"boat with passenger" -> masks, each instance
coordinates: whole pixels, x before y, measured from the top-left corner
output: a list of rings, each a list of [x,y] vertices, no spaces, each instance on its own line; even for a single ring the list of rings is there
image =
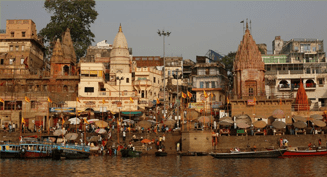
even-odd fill
[[[21,144],[17,143],[4,142],[4,144],[1,144],[0,147],[0,158],[4,159],[5,158],[21,158],[21,154],[22,154],[21,152],[20,145]]]

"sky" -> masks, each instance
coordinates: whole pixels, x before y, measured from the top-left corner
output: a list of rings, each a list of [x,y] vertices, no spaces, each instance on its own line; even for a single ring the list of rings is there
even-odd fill
[[[327,9],[327,1],[318,2],[310,1],[260,1],[243,1],[241,2],[231,1],[140,1],[96,1],[96,9],[99,14],[94,24],[91,24],[91,29],[95,36],[95,41],[93,45],[103,40],[107,40],[111,45],[117,33],[120,22],[122,25],[122,29],[126,37],[129,47],[133,49],[133,56],[163,56],[163,38],[157,35],[158,29],[171,31],[171,35],[166,38],[165,50],[166,56],[181,56],[185,59],[191,59],[195,61],[196,56],[203,56],[211,49],[223,55],[227,55],[230,51],[236,51],[242,39],[243,31],[243,25],[241,21],[247,19],[251,20],[252,34],[256,43],[267,43],[268,53],[272,51],[272,42],[276,36],[281,36],[282,40],[287,41],[294,38],[311,38],[323,40],[327,39]],[[36,24],[38,32],[49,23],[51,15],[43,7],[45,1],[5,1],[1,0],[0,5],[1,24],[0,29],[5,29],[7,19],[32,19]]]

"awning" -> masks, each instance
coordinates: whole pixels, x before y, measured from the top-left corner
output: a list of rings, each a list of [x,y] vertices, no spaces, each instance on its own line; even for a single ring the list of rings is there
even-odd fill
[[[141,116],[142,114],[142,112],[140,111],[130,111],[126,112],[124,111],[120,113],[123,115],[121,116]]]

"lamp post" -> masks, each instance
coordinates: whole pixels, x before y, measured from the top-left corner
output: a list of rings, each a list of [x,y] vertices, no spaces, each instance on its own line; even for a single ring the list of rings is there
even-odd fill
[[[180,103],[179,94],[179,88],[178,81],[180,77],[181,76],[177,73],[182,72],[178,69],[176,69],[175,72],[174,76],[173,74],[174,77],[177,81],[177,118],[180,123],[179,115],[180,117],[179,112]],[[179,125],[180,127],[180,124]]]
[[[121,96],[120,92],[121,80],[125,79],[123,78],[125,77],[116,77],[117,80],[119,80],[119,104],[117,105],[120,105],[120,107],[118,107],[119,111],[119,118],[117,118],[117,147],[119,143],[119,123],[118,123],[121,118],[121,112],[120,114],[121,110],[121,106],[122,106],[121,99],[120,94]]]
[[[164,65],[163,69],[164,73],[163,71],[164,81],[164,116],[165,118],[166,110],[166,106],[165,97],[166,99],[165,91],[165,87],[166,83],[165,85],[166,80],[165,73],[165,38],[166,36],[169,37],[169,35],[172,33],[167,31],[166,33],[163,29],[161,32],[158,28],[158,32],[157,32],[159,36],[163,36],[163,55]]]

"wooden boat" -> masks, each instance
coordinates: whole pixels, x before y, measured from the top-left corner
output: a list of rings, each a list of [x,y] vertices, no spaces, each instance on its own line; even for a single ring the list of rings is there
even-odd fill
[[[49,158],[51,157],[52,149],[52,144],[48,143],[43,143],[33,142],[27,143],[29,142],[22,142],[20,145],[22,158]]]
[[[300,156],[323,156],[327,155],[327,149],[322,149],[312,150],[306,149],[308,150],[298,150],[298,148],[291,148],[293,149],[288,149],[283,155],[283,157],[287,157]]]
[[[181,156],[196,156],[196,153],[194,152],[182,152],[178,154]]]
[[[196,155],[199,156],[207,156],[209,154],[205,152],[196,152]]]
[[[85,159],[89,158],[90,154],[90,149],[88,146],[76,145],[54,145],[54,147],[52,150],[52,158],[53,160],[66,159]]]
[[[5,144],[1,144],[0,147],[0,158],[21,158],[21,153],[22,155],[21,151],[20,146],[19,144],[15,144],[7,143]]]
[[[155,151],[155,156],[167,156],[167,152],[164,152],[160,151],[162,152],[158,151],[156,153]]]
[[[262,151],[257,151],[241,152],[233,151],[229,153],[210,153],[210,155],[216,158],[276,158],[283,155],[285,153],[286,149],[278,149],[280,150]]]
[[[131,149],[124,149],[120,150],[120,151],[122,155],[122,157],[140,157],[142,152],[140,151],[134,151]]]

